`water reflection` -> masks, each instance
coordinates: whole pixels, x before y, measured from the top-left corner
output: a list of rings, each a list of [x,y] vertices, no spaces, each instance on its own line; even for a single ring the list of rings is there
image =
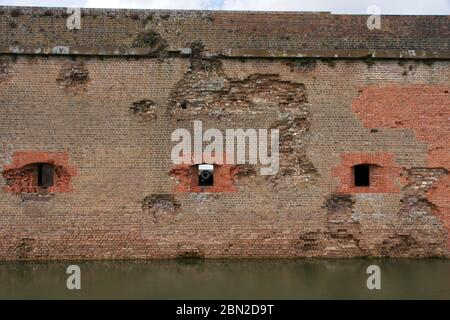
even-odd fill
[[[21,263],[13,262],[0,264],[0,299],[189,299],[376,299],[450,299],[450,260],[440,259],[415,260],[407,259],[380,259],[324,260],[303,259],[299,260],[231,261],[117,261],[95,262],[35,262]],[[81,266],[81,291],[71,291],[66,288],[66,267],[72,263]],[[372,264],[380,265],[382,274],[382,290],[368,290],[366,286],[366,268]]]

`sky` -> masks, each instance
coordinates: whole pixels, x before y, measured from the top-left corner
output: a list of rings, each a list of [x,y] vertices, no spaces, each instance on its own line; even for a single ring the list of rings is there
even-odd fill
[[[333,13],[364,14],[368,13],[367,8],[374,5],[379,7],[382,14],[387,14],[450,15],[450,0],[0,0],[0,5],[33,6],[81,7],[104,8],[136,8],[159,9],[191,9],[214,10],[247,10],[254,11],[258,10],[273,11],[330,11]]]

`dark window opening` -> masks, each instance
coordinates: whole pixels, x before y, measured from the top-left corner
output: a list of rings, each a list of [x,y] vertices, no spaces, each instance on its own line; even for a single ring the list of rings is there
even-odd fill
[[[360,165],[356,165],[353,167],[354,171],[354,180],[355,186],[370,186],[369,169],[370,168],[368,164],[358,164]]]
[[[213,186],[214,180],[214,165],[204,164],[198,166],[199,182],[199,186]]]
[[[37,182],[37,186],[45,188],[53,186],[54,182],[54,168],[52,165],[46,164],[38,164],[37,167],[37,178],[38,176]]]

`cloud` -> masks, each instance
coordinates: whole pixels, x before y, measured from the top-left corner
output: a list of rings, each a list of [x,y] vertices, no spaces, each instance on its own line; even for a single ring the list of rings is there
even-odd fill
[[[81,0],[25,0],[0,0],[0,7],[1,5],[12,6],[19,6],[52,7],[56,7],[54,6],[63,7],[76,6],[85,2]]]
[[[450,0],[335,0],[0,0],[0,5],[52,6],[62,6],[60,7],[72,6],[102,8],[135,8],[158,9],[210,9],[233,10],[247,10],[252,11],[256,10],[275,11],[330,11],[333,13],[355,13],[363,14],[367,13],[367,8],[372,5],[380,7],[382,14],[431,14],[450,15]]]
[[[83,6],[85,7],[100,8],[136,8],[159,9],[205,9],[213,6],[215,1],[209,0],[187,0],[183,1],[165,0],[87,0]]]
[[[125,8],[136,9],[138,8],[153,9],[218,9],[220,4],[222,4],[222,0],[142,0],[0,0],[0,5],[19,6],[52,6],[65,7],[69,6],[74,7],[109,8]]]
[[[414,0],[414,4],[409,0],[342,0],[338,1],[328,0],[260,0],[256,1],[250,0],[224,0],[222,8],[226,10],[253,10],[276,11],[330,11],[334,13],[358,13],[363,14],[367,13],[367,8],[373,5],[378,6],[383,14],[450,14],[450,0]]]

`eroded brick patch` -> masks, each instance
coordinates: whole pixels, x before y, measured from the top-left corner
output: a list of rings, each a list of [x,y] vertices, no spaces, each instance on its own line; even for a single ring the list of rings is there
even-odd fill
[[[447,244],[450,251],[450,175],[449,170],[450,169],[446,168],[446,175],[444,176],[438,181],[427,191],[426,195],[429,201],[435,205],[437,209],[434,214],[439,217],[445,227],[447,231]]]
[[[17,259],[21,260],[25,260],[29,258],[31,253],[34,249],[36,240],[33,238],[21,238],[15,249],[15,251]]]
[[[450,132],[449,128],[450,110],[450,86],[446,85],[391,85],[377,86],[373,85],[360,88],[360,95],[352,101],[352,109],[366,128],[379,128],[400,129],[405,128],[413,130],[418,140],[428,143],[427,168],[443,168],[450,171]],[[448,245],[450,249],[450,176],[447,174],[427,192],[427,198],[436,208],[435,213],[442,221],[448,233]]]
[[[418,243],[411,234],[403,234],[395,232],[386,238],[382,243],[379,250],[382,256],[400,257],[404,257],[419,256],[417,251],[411,249],[417,248]],[[409,253],[412,251],[412,254]]]
[[[228,117],[244,113],[257,114],[262,114],[270,109],[287,112],[300,110],[308,103],[304,85],[287,81],[281,80],[278,74],[253,74],[242,80],[229,79],[222,70],[221,61],[201,59],[192,59],[190,69],[175,87],[170,96],[169,109],[172,116],[178,120],[195,119],[200,115],[206,115],[218,118]]]
[[[399,217],[392,230],[386,231],[387,235],[380,244],[377,244],[373,250],[373,254],[377,256],[400,257],[446,257],[447,253],[447,245],[446,232],[444,228],[436,225],[436,222],[428,218],[412,219],[409,217]]]
[[[184,251],[178,254],[177,254],[175,258],[178,260],[195,260],[204,259],[205,257],[204,253],[201,250],[197,249],[189,249],[191,250]]]
[[[0,62],[0,83],[7,80],[10,76],[10,72],[9,63],[10,62],[5,59],[1,59]]]
[[[423,207],[413,202],[416,211],[413,215],[409,209],[405,212],[400,211],[389,228],[384,228],[377,231],[382,237],[379,242],[372,243],[367,236],[367,229],[364,231],[357,213],[354,209],[355,202],[354,195],[346,194],[332,194],[326,199],[323,207],[327,210],[327,229],[304,233],[300,234],[301,252],[309,256],[321,256],[325,250],[327,256],[344,257],[366,256],[383,257],[445,257],[447,253],[446,236],[445,229],[436,223],[436,218],[427,212],[419,212]]]
[[[436,216],[440,215],[438,207],[433,202],[429,200],[428,193],[440,180],[447,175],[447,170],[440,168],[412,168],[406,169],[402,172],[402,179],[405,184],[402,189],[402,197],[400,201],[400,207],[394,223],[391,230],[386,230],[385,237],[381,244],[377,245],[374,253],[382,256],[403,257],[422,257],[445,256],[447,249],[447,235],[446,228]]]
[[[194,58],[191,62],[191,68],[170,94],[169,111],[172,117],[177,121],[197,119],[201,116],[205,116],[215,119],[237,119],[242,115],[262,115],[272,110],[278,116],[278,120],[274,121],[270,129],[278,129],[280,133],[280,157],[279,170],[276,175],[267,177],[269,181],[276,185],[281,184],[288,186],[295,185],[303,181],[311,181],[317,175],[317,171],[307,156],[305,150],[305,135],[309,132],[310,122],[309,108],[305,86],[299,83],[281,80],[279,75],[273,74],[252,74],[242,80],[230,79],[225,75],[220,61]]]
[[[358,256],[363,254],[359,244],[361,237],[360,223],[354,219],[353,215],[352,215],[355,202],[351,195],[333,194],[326,200],[325,207],[327,210],[327,225],[328,229],[327,236],[335,248],[336,246],[335,254],[342,255]]]
[[[304,256],[310,257],[318,255],[318,252],[323,252],[324,246],[323,244],[325,239],[323,232],[317,231],[306,231],[308,232],[303,232],[299,234],[298,239],[296,246],[297,250]]]
[[[176,216],[179,211],[181,205],[176,201],[174,196],[170,194],[154,194],[149,196],[145,197],[142,203],[142,207],[143,211],[150,213],[153,217],[155,223],[163,222],[167,222],[173,220]]]
[[[234,166],[235,172],[234,176],[236,180],[241,181],[247,181],[256,176],[257,176],[257,172],[256,165],[245,164],[242,164]]]
[[[305,72],[309,72],[315,69],[315,68],[317,64],[317,60],[313,58],[306,58],[304,59],[299,59],[291,61],[288,61],[287,64],[290,68],[291,72],[296,71]]]
[[[435,192],[438,191],[440,192],[445,191],[448,185],[445,185],[448,175],[448,170],[444,168],[412,168],[410,169],[405,169],[404,174],[405,185],[403,188],[403,196],[401,200],[401,205],[399,213],[401,218],[413,221],[422,221],[428,216],[437,216],[446,230],[450,230],[449,222],[441,208],[443,207],[439,200],[444,199],[448,200],[449,194],[443,195],[438,194],[436,198]],[[422,222],[422,228],[431,228],[434,226],[428,226]],[[436,242],[443,238],[436,235]],[[444,182],[444,186],[440,185]]]
[[[49,187],[47,191],[51,193],[60,192],[72,192],[71,178],[77,175],[77,169],[69,163],[69,156],[67,152],[54,152],[26,151],[24,152],[14,152],[12,156],[12,164],[4,164],[2,173],[7,183],[4,191],[16,194],[27,193],[35,193],[39,191],[39,189],[36,185],[35,177],[30,174],[30,165],[41,163],[50,164],[54,166],[55,170],[54,186]]]
[[[164,50],[167,46],[166,40],[158,33],[152,30],[143,30],[136,34],[132,41],[131,47],[147,48],[152,49],[148,56],[159,56]]]
[[[271,129],[278,129],[280,135],[279,158],[279,170],[276,175],[268,176],[268,180],[277,185],[281,182],[282,184],[291,186],[296,185],[302,181],[312,181],[317,175],[317,170],[306,154],[303,138],[308,131],[310,125],[308,112],[303,110],[298,113],[284,113],[282,119],[277,121],[272,125]]]
[[[86,89],[86,86],[89,81],[89,72],[85,65],[83,61],[79,61],[71,63],[66,63],[61,67],[60,71],[56,80],[60,87],[67,89],[71,89],[78,90],[82,91]]]
[[[206,47],[202,40],[196,40],[192,42],[189,47],[191,50],[191,57],[194,58],[200,58],[202,57]]]
[[[439,181],[444,177],[448,175],[448,171],[443,168],[412,168],[410,169],[405,169],[404,177],[406,184],[403,190],[402,207],[399,213],[413,216],[430,214],[438,212],[436,205],[431,202],[428,198],[428,193],[434,186]]]
[[[327,211],[326,222],[326,229],[320,230],[301,232],[299,235],[299,240],[297,244],[297,249],[301,255],[309,257],[320,256],[325,252],[327,256],[334,257],[349,257],[360,256],[370,254],[360,247],[360,241],[363,237],[360,227],[360,222],[353,217],[355,200],[352,195],[340,194],[332,194],[326,198],[323,207]]]
[[[150,120],[155,119],[157,118],[156,111],[156,106],[155,102],[149,99],[144,99],[137,101],[133,102],[131,107],[130,108],[133,113],[140,116],[145,120]]]
[[[337,189],[337,193],[396,193],[400,192],[400,188],[396,184],[396,179],[401,177],[400,176],[401,169],[394,164],[394,155],[391,153],[382,152],[372,153],[360,153],[349,152],[340,154],[341,162],[339,166],[332,169],[332,176],[340,178],[340,183]],[[370,164],[370,186],[354,186],[354,175],[353,166],[354,166],[359,164]]]

